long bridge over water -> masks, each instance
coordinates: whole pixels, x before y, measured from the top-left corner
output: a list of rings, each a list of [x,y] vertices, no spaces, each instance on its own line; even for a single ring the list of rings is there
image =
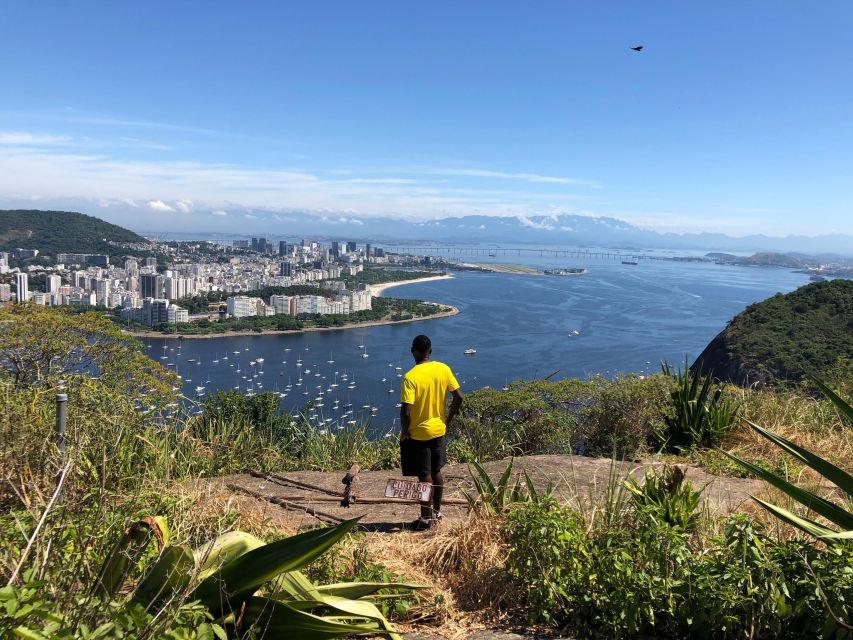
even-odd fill
[[[497,245],[489,247],[476,246],[452,245],[384,245],[385,251],[404,254],[455,257],[511,257],[534,256],[557,258],[614,260],[636,261],[643,260],[667,260],[665,256],[655,255],[627,250],[623,251],[594,249],[565,248],[502,247]]]

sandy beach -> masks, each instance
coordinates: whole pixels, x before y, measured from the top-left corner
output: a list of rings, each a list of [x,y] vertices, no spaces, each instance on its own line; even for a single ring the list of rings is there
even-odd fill
[[[371,294],[375,297],[380,296],[387,289],[398,286],[425,282],[449,279],[453,279],[453,275],[446,274],[442,275],[432,276],[421,278],[370,285]]]

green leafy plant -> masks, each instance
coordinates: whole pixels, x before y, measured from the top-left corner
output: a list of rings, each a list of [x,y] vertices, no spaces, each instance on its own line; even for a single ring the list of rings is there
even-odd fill
[[[752,496],[755,501],[779,519],[813,536],[830,543],[842,540],[853,540],[853,513],[849,505],[853,497],[853,476],[822,458],[784,438],[747,420],[747,424],[760,435],[774,444],[798,461],[814,470],[823,478],[838,487],[847,503],[846,507],[830,501],[809,490],[803,489],[774,473],[729,453],[723,452],[730,458],[753,474],[769,483],[812,512],[824,518],[838,527],[840,531],[821,524],[811,518],[799,516],[784,508]],[[814,380],[836,407],[847,422],[853,426],[853,407],[820,381]]]
[[[468,503],[471,509],[483,508],[488,513],[493,514],[502,513],[512,505],[524,502],[537,502],[552,493],[552,487],[550,483],[544,492],[540,495],[537,491],[532,480],[526,470],[522,471],[524,486],[521,478],[516,478],[515,484],[510,484],[514,460],[510,460],[496,485],[487,472],[479,462],[472,462],[473,468],[469,464],[469,471],[474,487],[474,493],[461,488],[461,493]]]
[[[659,472],[652,469],[645,473],[642,484],[629,477],[624,484],[631,495],[636,508],[646,510],[662,521],[683,531],[690,532],[695,531],[699,517],[699,503],[702,490],[695,491],[690,481],[686,479],[680,467],[674,466],[666,466]]]
[[[738,409],[736,404],[723,396],[722,388],[714,389],[713,376],[699,372],[691,372],[685,357],[684,368],[674,372],[666,362],[662,362],[662,372],[675,383],[675,387],[671,394],[674,415],[665,416],[665,429],[656,435],[664,451],[679,451],[693,447],[710,447],[715,445],[725,433],[731,429]]]
[[[247,533],[236,531],[228,532],[195,549],[182,545],[165,544],[133,590],[129,602],[152,614],[175,602],[198,601],[217,624],[243,634],[250,630],[262,637],[285,631],[299,638],[331,638],[362,634],[375,634],[398,638],[387,619],[373,602],[364,599],[382,590],[409,591],[420,586],[382,582],[356,582],[317,586],[299,571],[351,531],[359,519],[354,519],[333,527],[312,530],[268,544]],[[128,548],[139,549],[136,527],[129,527],[125,534],[126,541],[120,542],[107,559],[97,587],[106,596],[115,597],[124,583],[112,568],[116,565],[124,566]]]

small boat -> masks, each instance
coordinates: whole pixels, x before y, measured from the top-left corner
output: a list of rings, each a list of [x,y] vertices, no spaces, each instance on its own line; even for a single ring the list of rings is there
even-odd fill
[[[638,262],[634,261],[629,261],[623,260],[621,263],[624,265],[631,265],[635,266],[638,265]]]
[[[471,348],[466,348],[463,353],[466,355],[474,355],[478,352],[475,349]]]

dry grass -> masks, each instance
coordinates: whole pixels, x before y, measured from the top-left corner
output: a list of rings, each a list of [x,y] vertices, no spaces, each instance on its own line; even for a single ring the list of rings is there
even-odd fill
[[[797,391],[784,391],[750,388],[746,389],[730,386],[726,390],[741,403],[741,416],[786,438],[848,471],[853,471],[853,431],[843,423],[837,411],[829,401],[815,398]],[[750,461],[763,463],[777,469],[783,469],[786,459],[780,449],[744,424],[728,434],[721,443],[721,448]]]
[[[502,517],[476,514],[469,519],[459,522],[446,522],[426,533],[371,534],[367,539],[367,548],[371,558],[395,572],[434,586],[422,594],[429,603],[416,612],[416,620],[421,627],[425,623],[431,626],[430,632],[446,638],[466,638],[476,629],[492,628],[508,621],[518,612],[521,604],[519,597],[507,579],[502,568],[507,553],[501,530],[505,523]]]

